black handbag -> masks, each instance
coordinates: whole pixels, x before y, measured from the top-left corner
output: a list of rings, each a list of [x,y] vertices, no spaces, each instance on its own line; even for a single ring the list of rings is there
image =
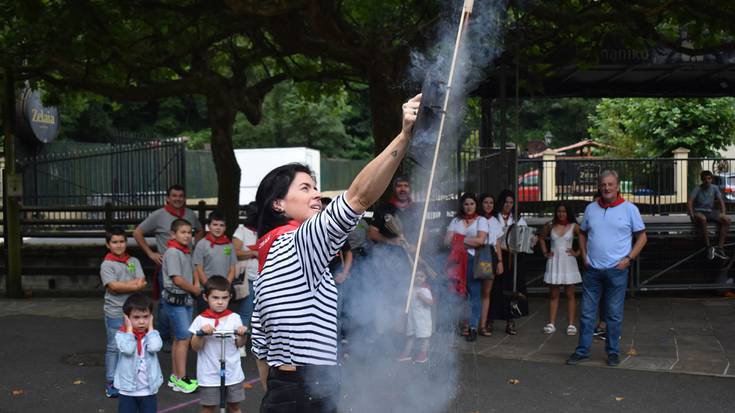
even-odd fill
[[[473,274],[473,278],[477,280],[490,280],[494,279],[493,262],[493,246],[486,244],[481,247],[476,248],[475,252]]]
[[[187,301],[190,293],[174,293],[168,290],[164,290],[165,294],[164,295],[164,300],[169,304],[173,305],[182,306],[187,305]]]

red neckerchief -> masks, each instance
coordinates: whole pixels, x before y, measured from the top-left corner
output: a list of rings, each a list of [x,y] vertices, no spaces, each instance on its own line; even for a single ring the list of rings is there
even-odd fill
[[[273,242],[280,236],[285,233],[296,230],[300,225],[299,221],[292,220],[285,224],[273,229],[257,240],[258,262],[259,260],[258,273],[262,272],[268,253]]]
[[[473,213],[465,216],[463,219],[464,220],[466,225],[469,225],[471,221],[478,217],[478,215],[477,213]]]
[[[606,209],[611,207],[615,207],[623,203],[625,200],[618,192],[617,197],[613,202],[607,203],[605,202],[602,197],[598,198],[598,204],[601,208]]]
[[[130,257],[127,253],[123,253],[123,255],[119,256],[118,256],[112,253],[107,253],[104,258],[104,260],[117,262],[121,263],[126,264]]]
[[[389,201],[389,203],[398,209],[405,209],[409,207],[412,201],[410,197],[409,197],[407,201],[401,201],[399,200],[394,196],[393,195]]]
[[[448,258],[446,273],[448,274],[448,278],[453,281],[452,288],[458,294],[464,296],[467,291],[467,278],[466,274],[468,254],[464,244],[465,236],[457,233],[455,233],[451,241],[451,251]]]
[[[139,331],[133,328],[132,333],[135,337],[137,344],[137,349],[138,355],[142,355],[142,341],[143,337],[147,334],[147,330]],[[120,327],[119,331],[126,333],[127,333],[127,329],[124,325]]]
[[[173,248],[177,249],[186,254],[190,254],[190,249],[186,246],[181,245],[179,242],[174,239],[169,239],[166,244],[167,248]]]
[[[233,313],[230,309],[226,309],[220,313],[217,313],[210,309],[208,309],[203,312],[199,314],[205,318],[213,319],[215,320],[214,325],[215,329],[218,326],[220,317],[221,318],[223,318]]]
[[[223,235],[219,237],[215,237],[209,232],[208,231],[204,238],[210,241],[210,247],[214,247],[214,245],[219,245],[228,244],[231,242],[229,238],[224,234]]]
[[[180,209],[175,208],[169,204],[168,203],[164,205],[164,209],[169,213],[175,217],[178,218],[184,218],[186,208],[178,208]]]

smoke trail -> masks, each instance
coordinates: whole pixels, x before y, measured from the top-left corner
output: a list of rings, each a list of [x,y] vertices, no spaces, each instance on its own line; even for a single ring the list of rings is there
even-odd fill
[[[411,271],[405,252],[389,246],[375,245],[368,260],[358,260],[352,272],[348,307],[349,318],[349,359],[342,364],[342,399],[339,403],[341,412],[418,412],[437,413],[446,411],[450,402],[457,394],[459,366],[456,352],[456,321],[465,316],[465,302],[449,292],[443,270],[447,254],[440,251],[446,228],[444,219],[434,219],[426,225],[422,255],[440,274],[432,284],[435,332],[432,336],[429,362],[425,364],[401,363],[395,361],[405,342],[405,317],[403,312]],[[499,41],[505,7],[502,1],[476,0],[458,61],[442,144],[441,156],[431,196],[425,195],[427,168],[413,167],[412,186],[416,198],[436,200],[453,194],[456,188],[450,187],[452,166],[448,156],[456,150],[468,95],[486,75],[492,61],[500,52]],[[421,84],[428,75],[446,82],[463,2],[458,0],[450,4],[434,35],[434,48],[424,52],[413,51],[407,83]],[[436,128],[424,137],[413,137],[436,142]],[[418,234],[418,223],[404,222],[404,226],[415,226]],[[420,208],[415,208],[414,213],[420,215]]]

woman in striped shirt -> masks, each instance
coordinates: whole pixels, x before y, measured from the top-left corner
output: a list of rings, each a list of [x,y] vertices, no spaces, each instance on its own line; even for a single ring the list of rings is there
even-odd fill
[[[339,196],[322,211],[319,193],[310,169],[302,164],[289,164],[274,169],[261,181],[256,196],[259,219],[258,228],[259,276],[255,284],[255,306],[252,321],[252,350],[257,359],[261,380],[266,382],[266,393],[261,405],[261,412],[335,412],[339,384],[337,378],[337,290],[327,265],[340,249],[364,212],[384,192],[407,150],[420,101],[418,94],[403,106],[402,130],[388,146],[359,173],[345,194]]]

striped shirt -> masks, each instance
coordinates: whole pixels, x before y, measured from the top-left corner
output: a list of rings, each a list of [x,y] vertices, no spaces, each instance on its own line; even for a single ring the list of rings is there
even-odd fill
[[[270,366],[291,365],[334,365],[337,361],[337,290],[328,266],[347,239],[347,235],[354,229],[361,215],[352,210],[341,194],[321,212],[301,224],[298,229],[281,235],[272,244],[262,270],[254,284],[255,296],[251,325],[252,331],[252,351],[257,358],[266,360]]]

